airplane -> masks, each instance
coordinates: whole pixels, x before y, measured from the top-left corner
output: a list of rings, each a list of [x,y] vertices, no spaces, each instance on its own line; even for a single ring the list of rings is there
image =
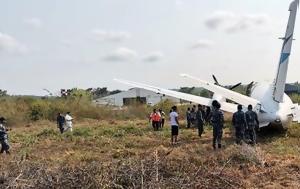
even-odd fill
[[[292,121],[296,121],[300,124],[300,106],[293,103],[289,96],[284,93],[287,75],[289,59],[291,53],[296,17],[299,5],[299,0],[295,0],[290,3],[289,10],[290,13],[287,26],[285,37],[283,37],[283,43],[279,62],[276,76],[273,83],[255,83],[253,82],[248,85],[248,96],[233,91],[229,88],[224,87],[219,84],[214,76],[215,83],[211,83],[186,74],[181,74],[181,76],[197,82],[199,86],[214,93],[212,98],[206,98],[198,96],[179,92],[145,84],[121,79],[114,79],[115,81],[134,87],[141,88],[161,94],[177,98],[206,106],[211,106],[212,101],[216,100],[221,104],[221,108],[223,111],[232,113],[237,111],[237,104],[242,105],[244,109],[249,105],[253,105],[253,110],[257,112],[259,121],[259,126],[260,128],[272,125],[279,125],[284,128],[287,128]]]

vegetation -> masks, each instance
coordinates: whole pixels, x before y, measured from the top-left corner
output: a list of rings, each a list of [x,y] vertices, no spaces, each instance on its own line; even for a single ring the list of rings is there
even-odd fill
[[[0,188],[285,188],[297,188],[300,184],[300,128],[298,124],[293,125],[286,133],[280,133],[268,130],[258,134],[258,145],[254,147],[246,145],[238,146],[234,144],[232,126],[227,121],[224,133],[224,149],[215,151],[211,147],[212,130],[210,126],[206,126],[204,137],[198,138],[196,129],[185,129],[184,116],[187,105],[179,106],[181,124],[179,145],[170,146],[170,131],[168,123],[162,131],[153,132],[147,119],[153,108],[162,108],[167,115],[173,103],[167,100],[153,107],[145,105],[139,105],[120,109],[111,107],[97,107],[92,104],[90,94],[83,90],[74,90],[72,95],[62,98],[45,98],[19,97],[5,96],[0,98],[0,115],[8,118],[9,132],[9,139],[11,146],[11,156],[1,155],[2,160],[0,164]],[[56,113],[71,111],[75,119],[73,133],[60,134],[55,123]],[[226,114],[225,118],[229,119],[229,115]]]
[[[155,133],[145,120],[125,121],[100,121],[88,119],[75,124],[73,133],[65,133],[61,135],[53,122],[45,121],[38,121],[27,127],[14,128],[10,132],[10,140],[12,147],[12,154],[8,156],[2,155],[3,160],[0,166],[0,188],[11,188],[280,188],[284,187],[295,188],[299,187],[300,169],[300,152],[299,143],[300,129],[298,125],[294,125],[287,133],[283,135],[273,132],[266,137],[264,132],[258,138],[259,144],[255,147],[246,145],[240,146],[235,146],[230,128],[226,128],[224,132],[224,149],[215,151],[211,148],[211,129],[207,128],[203,137],[199,139],[195,129],[186,129],[182,127],[180,131],[180,143],[174,147],[169,144],[170,132],[168,127]]]

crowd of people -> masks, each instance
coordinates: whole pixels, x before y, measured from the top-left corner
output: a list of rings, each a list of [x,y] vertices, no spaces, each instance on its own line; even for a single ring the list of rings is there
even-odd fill
[[[196,106],[188,107],[186,113],[186,127],[189,128],[194,127],[198,129],[198,133],[199,137],[202,137],[204,130],[204,125],[211,125],[213,129],[213,139],[212,144],[214,149],[218,148],[222,148],[222,139],[224,124],[224,115],[221,109],[221,105],[218,101],[214,100],[211,107],[207,107],[200,105]],[[258,118],[256,112],[253,111],[253,106],[249,104],[247,112],[243,112],[241,105],[237,105],[237,112],[234,113],[232,119],[232,124],[235,130],[236,142],[237,144],[241,144],[244,142],[250,144],[256,144],[256,134],[255,130],[258,128],[259,124]],[[169,116],[171,128],[171,143],[176,145],[179,132],[179,123],[178,118],[177,107],[173,106],[170,112]],[[165,120],[165,114],[160,108],[158,112],[155,108],[149,118],[149,122],[151,122],[154,130],[157,131],[163,127]]]
[[[217,101],[212,101],[212,107],[205,107],[201,105],[195,106],[194,104],[192,108],[188,108],[186,112],[186,127],[189,128],[194,127],[198,129],[198,133],[199,137],[202,137],[204,130],[204,125],[211,125],[213,128],[213,139],[212,144],[214,149],[218,148],[222,148],[222,139],[224,124],[224,116],[221,110],[221,104]],[[258,118],[256,112],[253,111],[253,107],[249,104],[247,112],[243,112],[241,105],[237,105],[237,112],[234,113],[232,119],[232,124],[235,129],[236,143],[242,145],[243,141],[250,144],[256,144],[256,133],[255,131],[259,124]],[[176,144],[178,140],[179,128],[179,123],[178,119],[177,107],[173,106],[170,111],[169,118],[170,123],[171,127],[171,141],[172,145]],[[149,117],[149,121],[152,125],[154,131],[158,131],[164,127],[166,116],[165,112],[161,109],[153,109],[153,111]],[[64,114],[58,113],[57,118],[57,126],[61,134],[67,131],[73,132],[73,119],[70,112],[67,112],[65,116]],[[10,146],[8,140],[8,135],[7,130],[5,126],[7,120],[3,117],[0,117],[0,137],[1,149],[0,153],[4,153],[9,154]]]
[[[157,112],[157,109],[153,109],[153,111],[150,115],[149,118],[149,122],[152,123],[152,126],[155,131],[159,131],[158,130],[163,128],[164,127],[165,119],[165,113],[161,110],[163,109],[159,109]]]

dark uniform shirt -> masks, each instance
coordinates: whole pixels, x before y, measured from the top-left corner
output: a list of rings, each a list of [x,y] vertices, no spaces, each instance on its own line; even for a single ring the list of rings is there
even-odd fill
[[[255,125],[256,127],[259,123],[257,115],[257,113],[253,111],[248,110],[250,111],[248,111],[245,113],[247,126],[251,128],[255,128]]]
[[[191,113],[192,112],[188,111],[187,110],[186,115],[187,120],[191,120]]]
[[[65,121],[65,120],[64,116],[59,115],[58,117],[57,115],[57,124],[61,127],[64,125]]]
[[[212,113],[211,121],[213,126],[213,127],[222,128],[223,128],[224,120],[224,116],[222,111],[220,110],[214,110]]]
[[[196,118],[198,123],[203,124],[204,120],[203,119],[203,115],[201,110],[198,110],[196,113]]]
[[[1,123],[0,126],[0,140],[3,141],[8,139],[8,137],[6,129]]]
[[[243,111],[238,111],[233,114],[232,123],[234,127],[245,128],[246,125],[245,114]]]

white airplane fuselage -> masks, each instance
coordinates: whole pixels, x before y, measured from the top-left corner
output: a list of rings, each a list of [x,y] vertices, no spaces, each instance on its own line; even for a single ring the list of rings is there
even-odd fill
[[[255,107],[258,109],[254,110],[257,112],[259,121],[260,123],[260,127],[262,127],[270,125],[281,125],[285,128],[292,122],[293,118],[293,114],[292,110],[294,106],[293,102],[292,101],[288,95],[284,94],[283,100],[282,104],[275,101],[272,93],[273,89],[273,85],[272,84],[264,83],[257,83],[252,87],[250,97],[256,99],[260,102],[260,107]],[[217,100],[219,102],[226,102],[226,98],[225,98],[221,95],[215,93],[212,98],[213,100]]]
[[[272,93],[273,89],[273,85],[272,84],[264,83],[261,83],[257,84],[252,88],[251,97],[256,99],[260,101],[261,103],[261,109],[258,113],[258,117],[262,127],[270,124],[281,125],[284,127],[286,127],[292,122],[293,118],[293,114],[292,110],[294,106],[293,102],[292,101],[288,95],[284,94],[283,98],[283,102],[280,103],[275,101]]]

